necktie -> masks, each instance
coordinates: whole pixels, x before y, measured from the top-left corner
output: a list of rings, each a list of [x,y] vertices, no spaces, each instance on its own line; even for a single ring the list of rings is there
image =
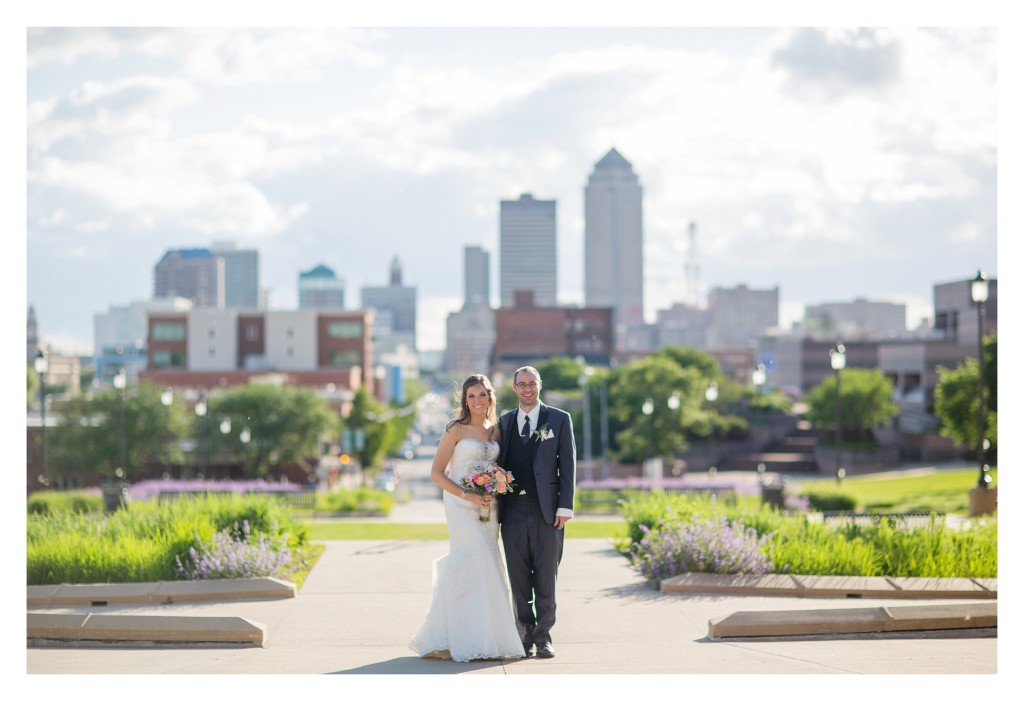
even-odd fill
[[[527,414],[524,418],[524,424],[521,432],[521,436],[524,443],[529,440],[530,434],[530,424],[529,417]]]

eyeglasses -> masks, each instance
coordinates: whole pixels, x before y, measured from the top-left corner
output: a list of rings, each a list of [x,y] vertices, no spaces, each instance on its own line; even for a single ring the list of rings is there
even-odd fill
[[[514,386],[520,388],[535,389],[541,384],[537,381],[531,381],[527,382],[515,383]]]

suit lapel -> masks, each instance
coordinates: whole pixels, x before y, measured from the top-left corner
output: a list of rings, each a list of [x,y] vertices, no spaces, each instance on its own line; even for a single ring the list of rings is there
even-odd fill
[[[548,407],[541,402],[539,417],[536,425],[535,432],[541,431],[547,424],[549,413]]]

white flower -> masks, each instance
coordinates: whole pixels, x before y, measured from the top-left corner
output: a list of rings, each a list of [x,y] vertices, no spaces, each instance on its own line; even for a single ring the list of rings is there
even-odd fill
[[[538,429],[534,434],[534,436],[538,442],[541,442],[554,437],[554,433],[545,425],[542,429]]]

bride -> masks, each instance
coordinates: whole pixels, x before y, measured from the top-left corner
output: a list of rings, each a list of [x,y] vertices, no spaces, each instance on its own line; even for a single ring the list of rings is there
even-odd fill
[[[450,542],[448,554],[435,561],[433,568],[433,598],[424,621],[409,646],[421,657],[436,657],[465,662],[475,659],[521,658],[525,653],[515,623],[505,563],[498,546],[497,508],[491,496],[465,491],[458,483],[474,462],[496,462],[499,450],[495,395],[491,383],[485,375],[477,374],[468,377],[462,385],[460,416],[448,424],[439,444],[431,469],[431,480],[442,489]],[[488,522],[481,521],[481,509],[492,513]]]

